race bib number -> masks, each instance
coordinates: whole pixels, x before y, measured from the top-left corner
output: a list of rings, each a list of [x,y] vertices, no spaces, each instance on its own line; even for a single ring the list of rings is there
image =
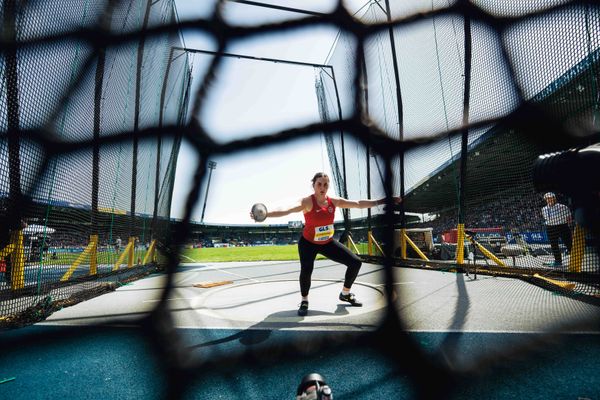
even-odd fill
[[[322,241],[326,241],[333,237],[334,233],[334,226],[332,223],[331,225],[321,226],[315,227],[314,241],[318,242]]]

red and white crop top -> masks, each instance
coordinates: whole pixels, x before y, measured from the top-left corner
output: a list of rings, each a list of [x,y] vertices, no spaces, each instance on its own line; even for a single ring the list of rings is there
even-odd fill
[[[313,205],[311,212],[304,213],[305,222],[305,226],[303,230],[303,237],[307,240],[315,244],[325,244],[333,240],[334,230],[334,225],[335,207],[331,199],[327,196],[327,206],[322,206],[318,205],[314,193],[311,197]]]

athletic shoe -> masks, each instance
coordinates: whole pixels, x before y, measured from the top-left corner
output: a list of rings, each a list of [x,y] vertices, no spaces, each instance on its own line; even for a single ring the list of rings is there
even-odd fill
[[[353,306],[358,307],[362,307],[362,303],[356,300],[355,296],[352,292],[346,295],[344,295],[342,291],[342,293],[340,293],[339,298],[342,302],[343,301],[350,303]]]
[[[301,316],[305,316],[307,315],[308,307],[308,301],[302,301],[298,310],[298,315]]]

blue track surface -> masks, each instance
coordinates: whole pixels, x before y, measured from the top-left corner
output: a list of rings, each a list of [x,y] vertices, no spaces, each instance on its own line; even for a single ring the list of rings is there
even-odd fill
[[[314,271],[309,316],[301,318],[296,315],[298,300],[298,263],[219,263],[182,266],[173,279],[173,287],[164,300],[169,324],[139,325],[153,314],[164,291],[165,275],[156,273],[106,294],[57,311],[43,323],[0,333],[0,399],[258,399],[293,399],[297,385],[306,373],[320,372],[333,388],[336,400],[384,399],[389,400],[422,398],[423,390],[438,389],[435,398],[464,399],[600,399],[600,338],[598,326],[598,307],[513,279],[490,276],[471,277],[460,274],[402,268],[394,269],[394,302],[413,346],[407,346],[398,327],[388,328],[383,336],[364,338],[378,327],[386,310],[381,266],[365,264],[353,289],[366,304],[359,309],[340,304],[336,297],[345,268],[329,261],[319,261]],[[409,353],[412,348],[424,351],[436,363],[424,366],[423,359]],[[196,283],[228,280],[234,283],[201,289]],[[453,372],[451,381],[444,385],[445,374],[434,368],[441,365]],[[150,334],[157,326],[161,331],[159,343]],[[387,358],[396,350],[396,365]],[[184,370],[169,369],[175,365],[185,366]],[[176,356],[180,363],[168,362]]]
[[[165,364],[158,360],[152,346],[141,330],[133,328],[111,328],[33,326],[1,333],[0,380],[15,378],[0,385],[0,398],[16,400],[25,399],[159,399],[168,397]],[[310,358],[303,357],[276,365],[250,360],[240,368],[234,366],[226,371],[199,371],[182,398],[197,399],[292,399],[301,376],[310,372],[320,372],[333,388],[336,399],[415,399],[415,393],[409,379],[386,361],[380,354],[365,348],[350,348],[345,351],[325,352]],[[525,357],[527,361],[507,360],[504,365],[455,382],[456,393],[448,393],[450,399],[600,399],[600,341],[597,335],[562,335],[555,343]],[[323,332],[272,331],[213,329],[179,329],[191,356],[201,356],[204,351],[223,354],[260,347],[263,343],[290,343],[320,336]],[[524,339],[525,334],[474,333],[453,334],[460,343],[461,352],[479,352],[499,346],[506,346],[512,341]],[[442,344],[451,337],[446,333],[411,333],[412,338],[428,352],[436,353]],[[432,375],[432,386],[437,383]]]

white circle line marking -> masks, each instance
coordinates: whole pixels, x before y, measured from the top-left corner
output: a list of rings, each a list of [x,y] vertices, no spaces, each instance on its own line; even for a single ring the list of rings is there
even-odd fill
[[[242,275],[227,271],[222,269],[209,266],[210,269],[228,274],[241,278],[257,283],[261,283],[264,281],[254,279],[247,276]]]

